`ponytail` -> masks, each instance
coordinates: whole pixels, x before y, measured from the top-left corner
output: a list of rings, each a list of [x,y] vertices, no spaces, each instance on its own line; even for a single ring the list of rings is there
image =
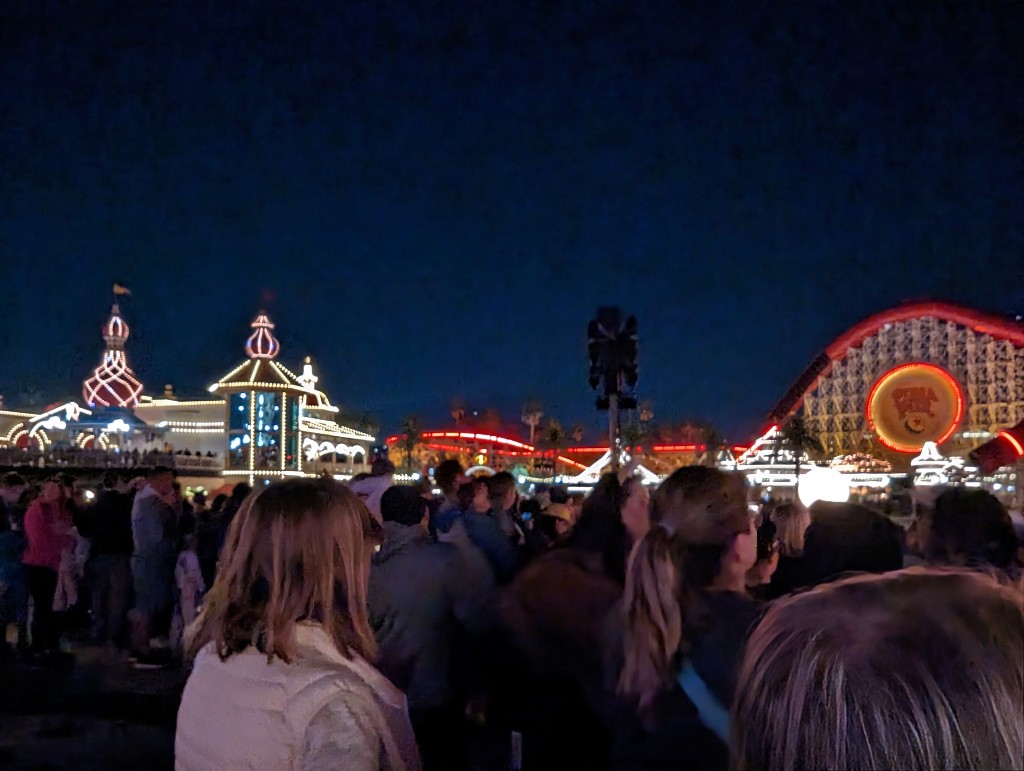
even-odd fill
[[[683,623],[681,601],[680,546],[677,538],[661,527],[654,527],[634,547],[627,566],[623,609],[624,637],[623,641],[624,663],[617,685],[617,694],[635,703],[640,714],[648,712],[656,696],[674,677],[673,667],[675,658],[683,640]]]

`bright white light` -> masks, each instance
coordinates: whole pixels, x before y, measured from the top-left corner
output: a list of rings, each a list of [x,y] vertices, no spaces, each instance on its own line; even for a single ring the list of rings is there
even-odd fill
[[[59,416],[54,415],[38,425],[42,428],[59,429],[64,429],[67,425]]]
[[[518,483],[523,485],[526,481],[526,477],[524,475],[520,475],[519,477],[518,475]]]
[[[850,489],[848,481],[837,471],[833,469],[815,467],[799,478],[799,499],[807,508],[817,501],[835,502],[840,503],[845,502],[849,499]]]
[[[119,418],[106,425],[106,431],[111,432],[129,432],[132,428],[123,419]]]
[[[92,490],[87,490],[83,492],[86,499],[91,501],[95,498],[95,494]]]

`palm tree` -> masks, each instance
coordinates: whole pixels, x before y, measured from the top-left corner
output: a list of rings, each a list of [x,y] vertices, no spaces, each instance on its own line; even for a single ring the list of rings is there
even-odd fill
[[[369,434],[376,436],[380,430],[380,421],[373,413],[363,412],[356,421],[359,428]]]
[[[638,418],[641,424],[648,424],[653,420],[655,416],[652,403],[647,399],[640,401],[637,410]]]
[[[457,397],[452,400],[449,406],[450,414],[454,421],[456,430],[458,430],[460,422],[465,416],[466,410],[462,399]]]
[[[701,456],[700,464],[709,467],[714,467],[717,461],[718,453],[725,439],[712,424],[707,424],[701,429],[700,433],[701,443],[705,447]]]
[[[529,442],[531,446],[535,444],[535,438],[536,428],[540,423],[541,419],[544,415],[542,406],[537,402],[530,402],[524,404],[521,417],[522,422],[528,426],[530,431],[529,436]]]
[[[703,438],[703,434],[705,429],[698,421],[688,419],[672,430],[673,439],[681,444],[700,444]]]
[[[406,417],[401,426],[402,436],[402,446],[405,452],[406,468],[411,471],[411,460],[412,452],[421,437],[421,431],[418,416],[410,415]]]
[[[637,446],[651,436],[651,422],[655,416],[650,403],[646,400],[639,403],[630,421],[622,425],[621,434],[625,446],[633,455]]]
[[[795,492],[799,491],[800,470],[801,458],[805,453],[819,456],[825,451],[818,436],[811,432],[806,426],[802,417],[798,414],[794,414],[781,429],[779,445],[793,452],[795,459],[795,469],[796,479]]]
[[[538,437],[538,444],[542,447],[551,451],[553,456],[552,465],[552,473],[557,474],[557,465],[560,448],[564,446],[567,438],[567,434],[560,422],[554,418],[549,418]]]
[[[634,453],[635,447],[639,444],[646,434],[643,425],[636,421],[631,421],[622,425],[620,433],[626,451],[632,456]]]

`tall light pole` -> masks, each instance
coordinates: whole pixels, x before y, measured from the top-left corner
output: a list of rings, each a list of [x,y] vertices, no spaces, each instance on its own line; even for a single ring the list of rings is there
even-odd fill
[[[619,430],[619,410],[636,408],[637,403],[632,391],[638,379],[637,358],[637,320],[633,315],[623,321],[620,309],[616,307],[600,307],[596,316],[588,325],[588,351],[590,363],[589,384],[596,390],[603,386],[596,403],[599,410],[609,410],[609,446],[612,469],[617,471],[620,463]]]

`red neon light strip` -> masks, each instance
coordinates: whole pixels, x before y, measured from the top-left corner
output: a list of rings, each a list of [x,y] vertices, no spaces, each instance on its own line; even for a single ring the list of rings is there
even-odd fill
[[[475,439],[519,448],[519,452],[503,451],[509,455],[522,455],[545,454],[528,444],[500,437],[493,438],[489,435],[466,432],[442,431],[432,431],[421,434],[422,439],[438,438]],[[703,451],[705,445],[691,444],[676,445],[663,444],[651,446],[651,451],[658,453],[687,452]],[[580,446],[564,448],[566,454],[586,453],[605,453],[608,448],[604,446]],[[449,451],[463,451],[469,448],[455,445],[430,442],[427,447]],[[397,434],[386,437],[385,444],[393,445],[405,437]],[[743,453],[750,448],[742,445],[733,445],[733,452]],[[565,462],[583,469],[584,465],[563,457],[559,458]],[[637,451],[643,451],[643,447],[638,447]]]
[[[1006,440],[1014,447],[1018,457],[1024,456],[1024,446],[1010,433],[1005,430],[998,432],[997,436]]]
[[[468,432],[452,432],[435,431],[431,432],[424,432],[420,435],[424,438],[456,438],[469,439],[512,446],[523,449],[534,450],[530,445],[514,440],[494,435]]]
[[[586,468],[586,466],[563,456],[559,456],[558,460],[566,464],[582,470]]]

